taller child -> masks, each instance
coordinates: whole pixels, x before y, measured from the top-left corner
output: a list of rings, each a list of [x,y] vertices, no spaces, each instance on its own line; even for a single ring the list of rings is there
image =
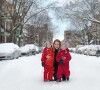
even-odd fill
[[[47,81],[52,81],[53,79],[52,78],[54,73],[54,69],[53,65],[54,61],[54,52],[52,46],[50,42],[46,42],[46,46],[43,51],[41,61],[42,61],[42,65],[44,68],[44,79],[45,83]]]

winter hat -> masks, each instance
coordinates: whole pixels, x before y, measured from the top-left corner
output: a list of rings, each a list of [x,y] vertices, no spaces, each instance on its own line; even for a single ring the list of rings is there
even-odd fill
[[[53,45],[48,41],[45,42],[45,47],[47,47],[47,44]]]
[[[67,42],[64,41],[60,43],[62,44],[60,45],[64,45],[66,49],[69,45]]]
[[[46,44],[52,44],[48,41],[46,41]]]

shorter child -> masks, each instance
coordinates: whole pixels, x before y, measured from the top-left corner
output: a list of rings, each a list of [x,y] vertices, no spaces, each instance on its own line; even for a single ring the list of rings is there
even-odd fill
[[[53,65],[54,61],[54,52],[51,44],[49,43],[51,42],[46,42],[46,46],[43,51],[41,59],[42,63],[42,65],[44,68],[44,79],[45,83],[47,81],[51,81],[54,79],[52,79],[54,71]]]
[[[66,79],[69,80],[70,73],[69,66],[69,61],[71,60],[71,56],[69,52],[69,50],[66,46],[66,43],[62,43],[61,45],[61,49],[58,53],[56,59],[58,63],[58,67],[57,76],[58,79],[57,82],[61,82],[62,74],[65,75]]]

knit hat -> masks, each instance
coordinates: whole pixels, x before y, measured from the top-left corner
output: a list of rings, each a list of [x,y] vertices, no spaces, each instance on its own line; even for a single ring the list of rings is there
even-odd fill
[[[46,41],[46,44],[52,44],[48,41]]]
[[[60,43],[62,44],[60,45],[63,45],[67,48],[69,45],[70,44],[64,41]]]
[[[48,41],[47,40],[44,44],[46,48],[47,46],[47,44],[53,45]]]

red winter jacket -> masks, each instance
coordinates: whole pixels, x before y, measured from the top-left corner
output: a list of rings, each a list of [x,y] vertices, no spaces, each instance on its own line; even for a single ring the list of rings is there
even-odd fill
[[[54,53],[53,48],[44,48],[41,59],[41,61],[45,63],[45,65],[53,66],[54,60]],[[48,55],[52,57],[48,60],[47,60],[46,56]]]
[[[58,53],[56,59],[58,63],[62,58],[62,57],[66,57],[64,61],[63,59],[63,63],[65,64],[71,60],[71,56],[69,52],[69,49],[65,49],[67,50],[60,50]]]

